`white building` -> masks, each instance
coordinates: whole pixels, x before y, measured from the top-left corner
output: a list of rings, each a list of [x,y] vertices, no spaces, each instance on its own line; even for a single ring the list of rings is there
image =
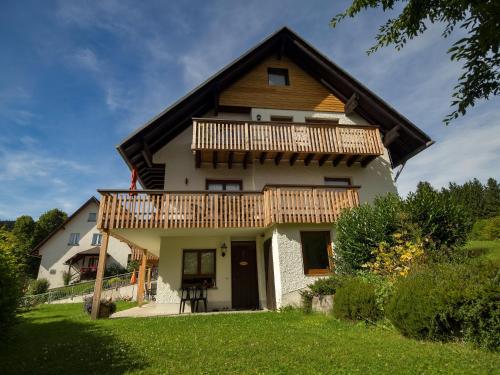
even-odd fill
[[[179,305],[182,286],[203,283],[208,286],[209,308],[226,309],[276,308],[299,301],[299,291],[317,279],[334,272],[333,256],[336,219],[342,210],[372,200],[377,196],[396,191],[392,170],[433,143],[431,139],[402,115],[287,28],[283,28],[223,69],[130,136],[117,148],[131,170],[135,169],[145,190],[132,194],[127,190],[100,190],[102,196],[98,227],[112,238],[117,237],[159,257],[158,303]]]
[[[102,234],[96,227],[99,206],[99,202],[95,197],[91,197],[62,224],[33,250],[42,258],[37,279],[46,278],[50,283],[50,288],[63,286],[63,272],[71,272],[73,282],[88,279],[94,279],[96,273],[100,246],[102,239]],[[126,269],[131,249],[128,244],[113,238],[109,244],[106,266],[116,265]]]

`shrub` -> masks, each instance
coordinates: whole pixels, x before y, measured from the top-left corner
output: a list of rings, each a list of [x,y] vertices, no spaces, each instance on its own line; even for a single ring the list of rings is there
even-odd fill
[[[118,264],[112,264],[108,266],[105,271],[105,275],[106,277],[124,274],[128,271],[120,265]]]
[[[33,280],[32,280],[29,285],[28,290],[28,295],[34,295],[46,293],[48,291],[50,284],[48,280],[44,278],[41,279]]]
[[[345,275],[340,275],[336,274],[325,278],[321,278],[317,280],[313,283],[309,285],[307,290],[301,291],[302,307],[305,312],[310,312],[312,308],[312,300],[314,296],[334,295],[336,291],[345,281],[349,276]]]
[[[66,287],[71,282],[72,276],[70,272],[68,271],[63,271],[62,275],[63,283]]]
[[[490,349],[498,349],[500,344],[500,308],[499,304],[500,286],[499,269],[493,263],[476,262],[465,264],[434,264],[397,281],[395,287],[393,295],[386,309],[387,316],[398,330],[406,336],[421,339],[446,340],[461,338]]]
[[[116,305],[113,301],[104,299],[102,299],[101,302],[99,312],[99,318],[106,318],[108,317],[115,312],[116,312]],[[89,314],[91,314],[93,302],[93,296],[89,296],[84,299],[84,311],[88,313]]]
[[[374,258],[373,260],[363,265],[363,267],[376,274],[393,277],[398,276],[406,276],[409,272],[412,266],[422,258],[424,254],[423,245],[419,242],[415,243],[410,240],[405,240],[402,233],[393,233],[394,244],[392,245],[385,241],[380,243],[379,246],[372,251]]]
[[[132,260],[128,263],[127,268],[127,272],[131,272],[136,271],[138,270],[140,266],[140,262],[137,260]]]
[[[464,244],[472,227],[472,222],[467,211],[448,195],[443,193],[438,192],[430,188],[422,188],[414,193],[410,193],[405,201],[403,209],[408,216],[408,220],[420,229],[425,249],[429,252],[444,251],[449,250]]]
[[[333,310],[334,315],[338,318],[346,320],[357,321],[374,322],[382,317],[382,313],[377,304],[376,289],[374,285],[360,277],[355,277],[345,281],[345,282],[337,291],[335,295]]]
[[[6,329],[14,323],[18,306],[22,295],[22,280],[20,276],[21,270],[14,252],[15,252],[14,238],[12,234],[3,230],[0,227],[0,332],[5,332]]]
[[[500,239],[500,215],[492,218],[479,220],[475,222],[472,228],[471,235],[471,239],[476,240],[495,240]]]
[[[365,204],[350,210],[343,211],[336,224],[335,256],[336,270],[341,273],[351,273],[360,269],[362,265],[368,262],[373,258],[372,251],[375,248],[382,242],[391,242],[391,235],[400,228],[401,216],[401,199],[396,195],[391,194],[375,199],[373,205]]]

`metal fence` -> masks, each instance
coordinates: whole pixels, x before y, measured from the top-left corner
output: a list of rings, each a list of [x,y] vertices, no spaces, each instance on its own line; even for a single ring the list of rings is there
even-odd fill
[[[27,307],[34,306],[41,303],[50,303],[59,300],[81,296],[89,294],[93,294],[95,285],[95,280],[92,280],[61,287],[51,289],[47,292],[42,294],[24,296],[21,301],[21,307]],[[103,290],[110,290],[130,285],[132,273],[127,273],[119,275],[110,276],[103,279]]]

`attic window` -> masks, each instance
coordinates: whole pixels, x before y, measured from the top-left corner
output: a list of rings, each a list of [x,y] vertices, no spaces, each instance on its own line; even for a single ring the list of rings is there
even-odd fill
[[[279,68],[268,68],[268,84],[271,86],[289,86],[289,78],[288,71],[287,69]]]

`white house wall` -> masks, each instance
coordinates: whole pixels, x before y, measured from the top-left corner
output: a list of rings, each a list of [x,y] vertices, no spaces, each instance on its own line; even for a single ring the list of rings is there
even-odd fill
[[[183,250],[200,249],[216,249],[216,288],[209,289],[208,294],[208,301],[209,309],[231,309],[231,241],[256,241],[257,249],[257,267],[259,294],[260,303],[265,306],[265,286],[262,247],[262,239],[258,237],[249,237],[225,236],[185,237],[163,237],[161,243],[158,272],[157,303],[174,304],[180,304],[180,292],[182,276],[182,264]],[[224,242],[227,247],[225,258],[222,256],[220,247]]]
[[[68,266],[63,263],[79,252],[95,247],[91,244],[93,233],[100,233],[96,226],[96,222],[88,222],[89,213],[98,213],[99,206],[95,203],[90,203],[84,208],[63,227],[49,239],[39,250],[39,255],[42,257],[37,279],[46,278],[50,284],[50,288],[58,287],[64,285],[62,276],[64,271],[68,271]],[[107,265],[116,264],[126,267],[128,256],[131,252],[128,245],[110,236],[108,251],[109,256],[107,260]],[[68,245],[69,239],[71,233],[80,233],[80,240],[77,246]]]

